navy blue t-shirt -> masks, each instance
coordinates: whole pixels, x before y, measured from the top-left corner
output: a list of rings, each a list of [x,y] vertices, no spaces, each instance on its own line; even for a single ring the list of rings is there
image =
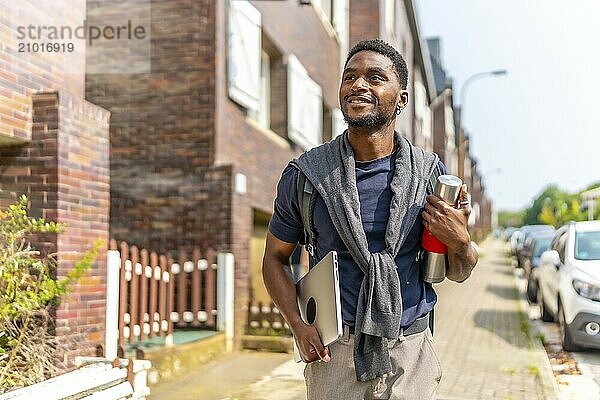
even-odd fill
[[[395,155],[366,162],[356,162],[355,167],[357,185],[360,203],[361,217],[370,252],[378,252],[385,249],[385,236],[392,193],[390,187],[395,168]],[[316,236],[315,261],[322,259],[330,250],[338,251],[340,285],[342,306],[342,316],[345,324],[354,325],[359,292],[364,275],[350,254],[334,226],[322,197],[316,194],[313,218]],[[419,274],[419,265],[416,259],[421,247],[420,243],[423,227],[421,218],[417,218],[395,260],[400,281],[403,306],[401,326],[406,327],[413,323],[415,319],[432,310],[437,299],[431,284],[421,281]],[[298,169],[288,165],[283,172],[278,185],[274,208],[274,213],[269,225],[270,232],[280,240],[290,243],[298,243],[303,235],[303,226],[297,198],[297,183]],[[440,161],[441,174],[446,173],[446,169]]]

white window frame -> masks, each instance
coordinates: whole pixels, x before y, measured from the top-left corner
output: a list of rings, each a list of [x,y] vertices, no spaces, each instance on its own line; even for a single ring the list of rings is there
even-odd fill
[[[230,0],[228,18],[228,57],[227,61],[228,81],[228,93],[230,98],[247,109],[257,111],[260,107],[260,75],[262,46],[261,41],[261,14],[248,0]]]
[[[385,22],[384,20],[386,31],[390,39],[393,43],[397,43],[396,30],[396,0],[385,0],[384,8],[385,16]],[[401,50],[404,51],[404,49]]]
[[[431,129],[432,131],[432,114],[427,102],[427,91],[425,85],[420,80],[416,80],[414,84],[415,110],[416,118],[420,125],[420,133],[427,139],[431,138],[432,134]]]
[[[340,49],[339,61],[340,71],[342,71],[345,60],[349,50],[349,5],[348,0],[334,0],[332,13],[333,17],[332,25],[337,37]]]
[[[307,150],[322,143],[323,129],[323,116],[322,89],[315,81],[311,79],[304,67],[295,55],[292,54],[288,56],[288,91],[287,95],[288,105],[288,138],[304,149]]]
[[[271,86],[270,73],[270,56],[262,49],[261,56],[261,63],[259,85],[260,92],[259,99],[259,108],[256,110],[248,110],[248,116],[253,119],[262,127],[266,129],[270,129],[270,109],[271,99],[270,90]]]

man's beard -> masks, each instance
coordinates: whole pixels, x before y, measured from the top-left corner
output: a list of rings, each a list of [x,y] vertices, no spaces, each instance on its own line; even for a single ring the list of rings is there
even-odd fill
[[[366,127],[379,128],[384,126],[395,119],[395,110],[391,111],[390,113],[386,113],[379,110],[370,113],[364,116],[357,118],[352,119],[343,109],[342,112],[345,121],[349,127],[358,128]]]

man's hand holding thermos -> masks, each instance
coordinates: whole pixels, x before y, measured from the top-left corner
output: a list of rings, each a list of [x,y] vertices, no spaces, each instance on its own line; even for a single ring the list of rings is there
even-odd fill
[[[459,246],[465,241],[470,241],[469,236],[466,230],[468,217],[470,213],[470,205],[466,185],[463,185],[461,179],[452,175],[442,175],[438,177],[433,195],[428,196],[424,211],[422,215],[425,227],[422,238],[422,246],[424,250],[423,259],[421,266],[421,275],[423,280],[432,283],[438,283],[444,280],[446,276],[448,247]]]

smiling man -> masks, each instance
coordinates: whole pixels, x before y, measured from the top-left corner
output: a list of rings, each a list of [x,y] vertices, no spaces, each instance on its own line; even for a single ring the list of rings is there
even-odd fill
[[[469,276],[477,261],[477,253],[471,245],[467,225],[470,209],[466,187],[461,188],[462,209],[453,209],[435,196],[427,196],[426,187],[434,168],[445,170],[437,156],[416,147],[394,130],[396,118],[408,104],[409,96],[407,90],[408,73],[405,61],[395,49],[380,39],[361,41],[350,51],[344,68],[339,94],[340,106],[349,129],[332,141],[310,150],[291,162],[282,173],[275,201],[274,214],[270,223],[263,263],[263,276],[266,287],[291,329],[306,366],[305,375],[309,400],[324,399],[433,399],[441,376],[441,367],[434,350],[429,326],[430,316],[437,299],[432,286],[419,278],[420,240],[424,226],[449,247],[447,278],[461,282]],[[332,249],[338,252],[344,336],[328,348],[324,347],[316,329],[302,320],[297,306],[295,288],[284,268],[298,243],[307,244],[297,193],[298,177],[302,172],[317,190],[313,211],[314,252],[309,264],[314,265]]]

